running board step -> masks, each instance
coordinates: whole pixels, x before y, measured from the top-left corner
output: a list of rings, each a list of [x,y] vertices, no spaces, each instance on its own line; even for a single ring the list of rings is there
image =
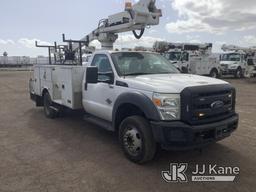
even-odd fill
[[[109,131],[114,131],[112,126],[111,122],[109,122],[105,120],[89,115],[85,115],[83,118],[84,120],[88,122],[96,125],[105,129]]]

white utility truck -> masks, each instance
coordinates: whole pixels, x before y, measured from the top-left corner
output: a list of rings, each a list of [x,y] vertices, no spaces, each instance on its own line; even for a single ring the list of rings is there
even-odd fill
[[[226,52],[221,55],[220,60],[222,72],[223,75],[233,75],[237,78],[248,77],[255,77],[256,73],[256,47],[251,47],[247,48],[243,47],[239,47],[234,45],[223,45],[222,48],[223,51]]]
[[[215,78],[221,75],[220,66],[220,64],[217,58],[212,53],[212,44],[210,43],[201,44],[195,43],[196,44],[190,43],[177,43],[159,42],[155,42],[154,46],[154,50],[162,54],[176,67],[183,73],[187,73],[201,75],[205,75],[210,76]]]
[[[76,65],[74,63],[68,64],[36,65],[34,69],[34,76],[30,82],[30,94],[37,106],[43,106],[45,114],[48,118],[56,118],[63,108],[75,109],[83,109],[85,113],[85,120],[96,124],[110,131],[114,131],[118,133],[121,146],[127,158],[136,163],[144,163],[153,159],[159,143],[164,149],[176,150],[198,148],[228,137],[238,127],[238,116],[235,111],[236,92],[234,88],[227,82],[207,77],[184,74],[180,74],[178,70],[170,65],[169,61],[159,54],[151,52],[135,51],[111,51],[118,33],[138,29],[143,30],[139,35],[134,32],[137,38],[141,37],[146,26],[158,24],[161,11],[156,8],[154,0],[141,0],[133,6],[127,3],[125,12],[112,16],[105,20],[103,24],[88,36],[79,41],[73,41],[72,50],[79,53],[82,45],[87,46],[93,39],[99,39],[104,50],[94,52],[88,66],[83,66],[78,57]]]

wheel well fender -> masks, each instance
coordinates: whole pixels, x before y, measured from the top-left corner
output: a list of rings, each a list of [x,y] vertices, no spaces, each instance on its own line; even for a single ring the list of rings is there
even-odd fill
[[[213,71],[217,71],[217,74],[219,72],[217,68],[215,67],[214,66],[211,70],[211,73]]]
[[[43,98],[45,94],[48,93],[49,93],[48,88],[43,88],[42,92],[42,96]]]
[[[242,68],[243,67],[239,66],[238,65],[237,70],[242,70]]]
[[[150,98],[145,95],[145,94],[137,92],[132,92],[134,93],[124,93],[118,96],[118,97],[114,105],[112,115],[113,128],[116,129],[119,125],[125,116],[123,114],[124,111],[128,111],[128,117],[129,115],[129,111],[130,111],[132,115],[136,114],[144,116],[146,119],[150,120],[159,121],[161,120],[160,115],[156,107],[153,103]],[[139,110],[137,111],[134,110]]]

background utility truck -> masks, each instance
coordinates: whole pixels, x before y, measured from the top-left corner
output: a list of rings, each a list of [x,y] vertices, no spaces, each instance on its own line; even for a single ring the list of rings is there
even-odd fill
[[[85,120],[96,124],[110,131],[114,131],[118,133],[121,146],[127,158],[136,163],[144,163],[153,159],[159,143],[164,149],[182,149],[197,148],[228,137],[238,126],[238,116],[235,111],[235,100],[236,96],[235,89],[228,83],[220,80],[204,77],[185,74],[180,74],[176,68],[171,66],[168,60],[156,53],[135,51],[119,51],[103,50],[94,52],[88,66],[83,66],[79,57],[74,61],[78,61],[76,65],[72,62],[68,65],[59,64],[45,65],[35,65],[34,70],[34,76],[30,82],[30,94],[37,106],[43,106],[45,115],[50,118],[55,118],[63,108],[82,109],[86,112]],[[100,37],[103,48],[111,48],[116,39],[107,37],[115,37],[116,33],[158,24],[161,13],[155,6],[155,1],[141,1],[128,9],[132,16],[126,12],[115,15],[115,19],[110,18],[98,29],[80,41],[75,41],[72,45],[72,51],[76,52],[78,56],[82,48],[77,43],[87,46],[89,42]],[[124,23],[123,15],[128,16]],[[115,20],[114,24],[108,23]]]
[[[183,73],[187,73],[201,75],[207,75],[216,78],[221,75],[220,64],[217,58],[212,53],[212,44],[210,43],[201,44],[195,43],[197,44],[187,43],[177,43],[159,42],[155,42],[154,46],[153,46],[155,51],[160,53],[164,55],[167,59]]]
[[[227,53],[223,53],[220,57],[220,60],[222,72],[223,75],[233,75],[237,78],[248,77],[255,77],[256,75],[256,47],[247,47],[249,48],[240,47],[233,45],[222,45],[222,50]]]

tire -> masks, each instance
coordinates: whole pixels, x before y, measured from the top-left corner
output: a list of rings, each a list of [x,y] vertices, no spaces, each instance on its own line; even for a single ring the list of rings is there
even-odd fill
[[[51,108],[52,104],[53,104],[50,96],[48,92],[47,91],[44,95],[43,100],[44,108],[44,112],[46,117],[52,119],[57,117],[58,113],[58,112]]]
[[[148,122],[145,118],[138,116],[131,116],[123,120],[120,126],[119,131],[119,140],[122,147],[122,149],[126,157],[133,162],[140,164],[142,164],[151,161],[155,156],[157,148],[157,145],[153,137],[152,131],[150,126]]]
[[[217,70],[216,69],[212,69],[210,73],[210,77],[214,78],[218,78],[219,74]]]
[[[238,68],[236,71],[234,76],[236,77],[234,78],[239,78],[239,79],[243,77],[243,72],[241,68]]]

